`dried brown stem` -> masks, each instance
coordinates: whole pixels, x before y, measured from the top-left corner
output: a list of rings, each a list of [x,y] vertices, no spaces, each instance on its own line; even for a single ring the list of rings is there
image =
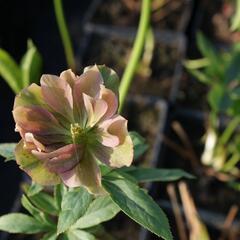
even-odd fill
[[[223,240],[228,239],[227,236],[229,235],[231,228],[233,222],[236,217],[239,210],[239,207],[236,205],[232,205],[230,209],[224,223],[222,230],[221,237],[220,236],[219,240]]]
[[[175,188],[173,184],[168,184],[167,186],[167,190],[173,209],[174,215],[176,220],[177,228],[180,240],[188,240],[187,235],[183,218],[181,214],[180,206],[179,205],[177,199]]]

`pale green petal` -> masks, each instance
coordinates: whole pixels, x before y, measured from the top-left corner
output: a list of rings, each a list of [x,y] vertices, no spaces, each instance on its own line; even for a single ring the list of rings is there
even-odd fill
[[[62,173],[60,173],[60,176],[65,184],[66,185],[70,187],[74,187],[83,186],[87,188],[91,193],[96,194],[102,194],[104,191],[102,187],[101,186],[101,175],[100,170],[93,156],[87,151],[85,151],[79,163],[76,167],[69,171]]]
[[[109,162],[111,167],[115,167],[119,168],[125,166],[130,166],[133,160],[133,144],[130,136],[128,134],[125,138],[124,142],[120,145],[114,148],[112,148],[112,154],[111,152]]]
[[[28,87],[23,89],[15,98],[14,104],[14,108],[18,107],[19,106],[29,107],[30,106],[42,106],[46,107],[46,105],[43,99],[43,97],[41,91],[41,87],[34,83]]]
[[[24,170],[32,179],[35,182],[42,185],[55,185],[60,183],[61,181],[59,177],[54,173],[51,172],[45,167],[43,162],[38,159],[29,151],[24,148],[24,143],[22,139],[17,145],[15,151],[16,160],[22,170]]]

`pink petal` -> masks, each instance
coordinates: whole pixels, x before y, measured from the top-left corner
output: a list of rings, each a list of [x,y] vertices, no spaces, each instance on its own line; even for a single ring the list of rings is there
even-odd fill
[[[127,127],[127,120],[121,116],[119,115],[117,115],[112,118],[104,121],[99,124],[99,128],[103,131],[103,136],[106,135],[106,136],[110,135],[115,136],[119,139],[119,144],[121,144],[124,140],[127,134],[128,134]]]
[[[41,86],[42,92],[44,99],[49,106],[55,111],[60,114],[65,118],[72,122],[74,121],[73,112],[73,105],[72,90],[70,86],[67,81],[56,76],[52,75],[42,75],[40,82],[41,82]]]
[[[65,81],[67,81],[70,86],[73,87],[73,86],[75,83],[75,82],[77,79],[76,75],[73,73],[71,69],[69,69],[64,71],[60,74],[60,78],[64,80]]]
[[[84,186],[92,193],[96,194],[100,194],[104,191],[101,187],[101,174],[98,166],[93,157],[90,153],[86,152],[85,152],[80,162],[76,167],[69,171],[60,174],[60,176],[65,184],[69,187],[73,187]]]
[[[98,147],[94,153],[95,153],[97,158],[104,163],[109,165],[112,167],[119,167],[128,166],[132,163],[133,157],[133,144],[131,138],[128,134],[127,127],[127,120],[121,116],[118,115],[113,118],[108,120],[103,121],[99,126],[101,130],[105,132],[105,134],[108,134],[117,137],[119,141],[118,145],[106,147],[104,138],[102,142],[102,146]]]
[[[107,104],[104,100],[98,99],[94,99],[89,96],[85,94],[83,94],[83,98],[86,111],[87,115],[87,126],[89,126],[91,127],[98,123],[107,111]]]
[[[111,154],[110,155],[110,160],[109,158],[110,165],[111,167],[115,167],[119,168],[125,166],[130,166],[133,160],[133,144],[130,136],[128,135],[127,135],[124,140],[123,143],[112,149],[113,150]]]
[[[36,139],[32,133],[28,132],[26,134],[25,132],[24,138],[27,150],[28,149],[38,149],[40,151],[44,151],[46,150],[44,145]]]
[[[52,172],[58,173],[62,173],[70,170],[74,168],[79,162],[81,158],[82,152],[82,147],[79,145],[73,144],[69,144],[49,153],[32,150],[32,154],[38,158],[39,159],[45,162],[46,167]]]
[[[22,139],[17,145],[15,151],[16,160],[22,170],[24,170],[32,179],[35,182],[42,185],[55,185],[61,183],[60,179],[57,174],[51,172],[46,168],[45,164],[33,155],[30,151],[25,148],[24,147],[24,142]]]
[[[100,90],[100,84],[104,83],[103,82],[100,72],[89,70],[78,77],[77,81],[75,82],[74,89],[74,96],[76,97],[75,100],[80,99],[83,93],[84,93],[94,98],[98,96],[99,96]]]
[[[23,89],[15,98],[14,105],[14,109],[19,106],[26,106],[24,107],[31,106],[45,106],[46,104],[44,101],[41,90],[41,87],[34,83],[28,87]]]
[[[57,120],[51,113],[44,109],[40,107],[35,106],[29,107],[23,107],[19,106],[13,110],[13,113],[14,119],[17,125],[18,126],[25,132],[30,132],[34,134],[44,135],[59,134],[68,134],[67,130],[60,126]]]
[[[105,88],[102,84],[100,94],[101,99],[102,99],[106,102],[108,107],[107,111],[104,116],[105,119],[112,117],[117,111],[118,107],[118,99],[114,92],[109,89]]]
[[[77,119],[77,123],[78,121],[82,127],[86,124],[87,117],[83,99],[83,94],[85,94],[93,98],[97,98],[99,96],[100,92],[100,86],[103,82],[101,75],[99,71],[91,70],[92,71],[89,70],[78,77],[73,87],[74,108],[75,119]]]

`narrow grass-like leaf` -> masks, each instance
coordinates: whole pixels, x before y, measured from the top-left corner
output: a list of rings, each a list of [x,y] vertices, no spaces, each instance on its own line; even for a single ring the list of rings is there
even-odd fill
[[[21,71],[14,59],[4,50],[2,49],[0,49],[0,75],[8,84],[11,88],[16,94],[22,89],[21,78]]]
[[[26,87],[31,83],[35,83],[39,84],[41,71],[42,65],[42,59],[40,54],[35,46],[30,39],[28,42],[28,49],[26,53],[23,57],[20,64],[22,73],[22,76],[23,86]]]

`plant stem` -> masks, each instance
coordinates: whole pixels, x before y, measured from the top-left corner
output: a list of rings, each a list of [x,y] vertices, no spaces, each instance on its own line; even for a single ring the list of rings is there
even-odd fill
[[[149,22],[151,9],[151,0],[142,0],[141,13],[139,25],[136,37],[134,43],[132,52],[128,63],[123,74],[119,89],[119,95],[120,101],[119,112],[121,112],[124,105],[127,94],[132,80],[138,64],[144,45],[146,34],[149,26]]]
[[[63,45],[67,63],[69,68],[70,68],[73,70],[75,70],[75,64],[73,50],[70,38],[69,31],[68,31],[64,15],[63,9],[62,0],[55,0],[53,1],[54,5],[54,9],[57,22]]]

